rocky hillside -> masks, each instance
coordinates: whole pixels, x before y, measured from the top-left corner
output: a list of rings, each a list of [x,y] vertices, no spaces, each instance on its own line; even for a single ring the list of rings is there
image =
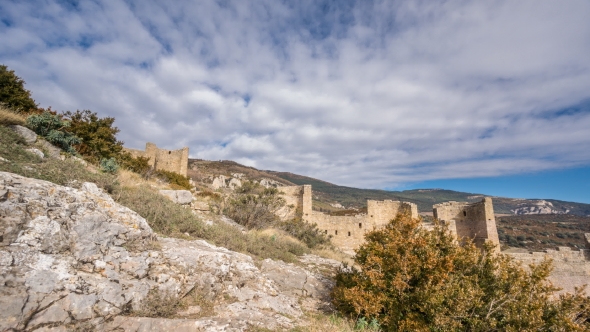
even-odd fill
[[[311,255],[304,255],[296,265],[268,259],[256,263],[250,256],[214,246],[202,240],[187,240],[158,237],[143,218],[129,209],[116,203],[92,183],[84,183],[80,190],[0,171],[0,232],[1,236],[0,257],[0,330],[45,331],[95,330],[110,331],[222,331],[242,331],[254,327],[278,330],[305,324],[305,311],[325,307],[331,280],[327,277],[339,263]]]

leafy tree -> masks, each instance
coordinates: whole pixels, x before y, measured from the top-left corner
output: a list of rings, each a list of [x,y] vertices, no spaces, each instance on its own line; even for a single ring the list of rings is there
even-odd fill
[[[26,121],[26,125],[49,142],[60,147],[63,150],[69,153],[78,154],[74,148],[74,145],[78,144],[82,141],[77,136],[67,131],[70,126],[70,122],[65,120],[59,115],[54,112],[49,111],[45,111],[42,113],[29,116]]]
[[[9,70],[7,66],[3,65],[0,65],[0,104],[2,104],[6,107],[17,113],[26,113],[37,109],[37,105],[31,97],[30,91],[24,88],[25,82],[15,74],[13,70]]]
[[[75,146],[77,151],[89,161],[93,163],[98,164],[100,160],[114,158],[119,159],[121,153],[123,149],[123,142],[117,140],[116,135],[120,130],[112,125],[116,119],[112,117],[99,118],[97,114],[89,110],[79,111],[79,110],[74,113],[68,111],[64,113],[64,117],[68,119],[71,124],[68,130],[80,138],[81,142]]]
[[[576,290],[576,294],[568,294],[554,297],[556,289],[547,279],[551,270],[551,263],[546,261],[527,270],[508,256],[494,253],[492,245],[486,244],[482,250],[477,248],[470,242],[460,246],[449,231],[444,226],[437,223],[432,231],[421,229],[419,220],[412,220],[409,215],[399,215],[384,228],[367,233],[366,242],[356,252],[355,261],[359,269],[345,268],[338,273],[333,294],[334,304],[340,311],[355,317],[365,317],[367,321],[375,319],[384,331],[523,331],[542,330],[585,331],[589,329],[590,299],[582,295],[583,290]]]

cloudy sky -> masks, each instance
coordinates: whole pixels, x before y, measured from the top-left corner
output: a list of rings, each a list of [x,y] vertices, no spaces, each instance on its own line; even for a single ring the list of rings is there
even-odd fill
[[[533,182],[551,183],[554,177],[565,176],[578,191],[569,199],[590,202],[590,2],[586,0],[453,1],[205,0],[183,1],[110,0],[100,1],[0,1],[0,62],[17,71],[40,106],[61,110],[91,109],[103,116],[114,116],[121,131],[119,138],[129,147],[142,148],[147,140],[169,149],[189,146],[191,158],[234,160],[253,167],[299,173],[343,185],[370,188],[408,188],[441,184],[453,189],[454,183],[470,183],[473,192],[487,192],[486,181],[533,175]],[[516,190],[527,184],[510,186],[507,181],[505,196],[553,197],[542,192]]]

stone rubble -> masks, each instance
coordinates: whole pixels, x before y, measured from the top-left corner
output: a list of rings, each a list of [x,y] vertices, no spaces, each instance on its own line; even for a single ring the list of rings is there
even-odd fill
[[[274,330],[288,329],[304,323],[304,311],[329,306],[328,295],[333,281],[325,275],[333,272],[339,263],[311,255],[303,256],[297,265],[267,259],[258,264],[250,256],[214,246],[202,240],[187,240],[157,237],[143,218],[129,209],[118,204],[93,184],[85,183],[80,190],[0,171],[0,308],[0,330],[45,331],[67,331],[79,328],[102,331],[244,331],[253,326]],[[136,313],[154,292],[173,297],[198,296],[213,304],[209,313],[198,302],[171,318],[137,317]]]

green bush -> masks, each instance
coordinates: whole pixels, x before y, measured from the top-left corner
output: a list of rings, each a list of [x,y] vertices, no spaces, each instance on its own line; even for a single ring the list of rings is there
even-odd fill
[[[8,70],[8,67],[4,65],[0,65],[0,105],[3,105],[16,113],[26,113],[37,109],[37,105],[31,97],[30,91],[24,88],[25,82],[15,74],[13,70]]]
[[[156,175],[162,179],[170,184],[173,189],[185,189],[189,190],[192,189],[190,183],[190,179],[186,176],[173,172],[161,170],[156,171]]]
[[[152,174],[151,174],[153,170],[149,163],[149,157],[133,157],[130,153],[123,151],[119,156],[119,162],[120,166],[138,174],[145,178],[149,178]]]
[[[110,159],[103,158],[100,162],[100,170],[106,173],[112,173],[110,174],[116,173],[119,167],[115,159],[113,158],[108,158]]]
[[[336,285],[333,291],[334,305],[342,312],[352,317],[365,317],[367,322],[375,318],[384,331],[585,331],[590,328],[590,300],[581,288],[572,294],[555,295],[557,290],[548,279],[551,269],[551,261],[545,261],[526,270],[509,256],[494,252],[492,245],[487,244],[482,248],[478,248],[468,241],[461,247],[447,228],[437,222],[433,230],[429,231],[420,227],[420,220],[414,220],[407,214],[398,216],[384,228],[367,233],[365,237],[366,242],[357,249],[354,260],[359,269],[345,267],[336,275]]]
[[[61,116],[50,111],[44,111],[44,113],[32,115],[28,117],[26,123],[29,128],[49,142],[59,147],[66,152],[73,154],[78,154],[73,145],[79,144],[82,140],[66,130],[70,126],[70,122],[63,120]]]
[[[279,229],[283,230],[292,236],[305,243],[309,248],[313,249],[321,246],[328,245],[330,242],[329,238],[323,233],[320,232],[317,227],[317,224],[313,224],[303,221],[300,216],[291,220],[276,223],[275,227]]]
[[[80,142],[76,143],[75,147],[79,154],[85,157],[85,159],[94,164],[98,164],[103,159],[119,158],[123,150],[123,142],[117,140],[115,135],[119,132],[118,128],[113,126],[115,119],[111,117],[100,118],[96,113],[89,110],[80,111],[74,112],[66,112],[62,115],[70,124],[67,131],[80,138]]]
[[[101,173],[93,173],[89,171],[81,164],[77,161],[70,159],[62,160],[47,158],[42,159],[26,151],[28,146],[22,137],[7,127],[0,126],[0,156],[8,160],[7,162],[0,162],[0,171],[10,172],[24,176],[49,181],[61,185],[75,186],[80,185],[84,182],[93,182],[110,193],[118,187],[118,183],[115,177],[109,174]]]

